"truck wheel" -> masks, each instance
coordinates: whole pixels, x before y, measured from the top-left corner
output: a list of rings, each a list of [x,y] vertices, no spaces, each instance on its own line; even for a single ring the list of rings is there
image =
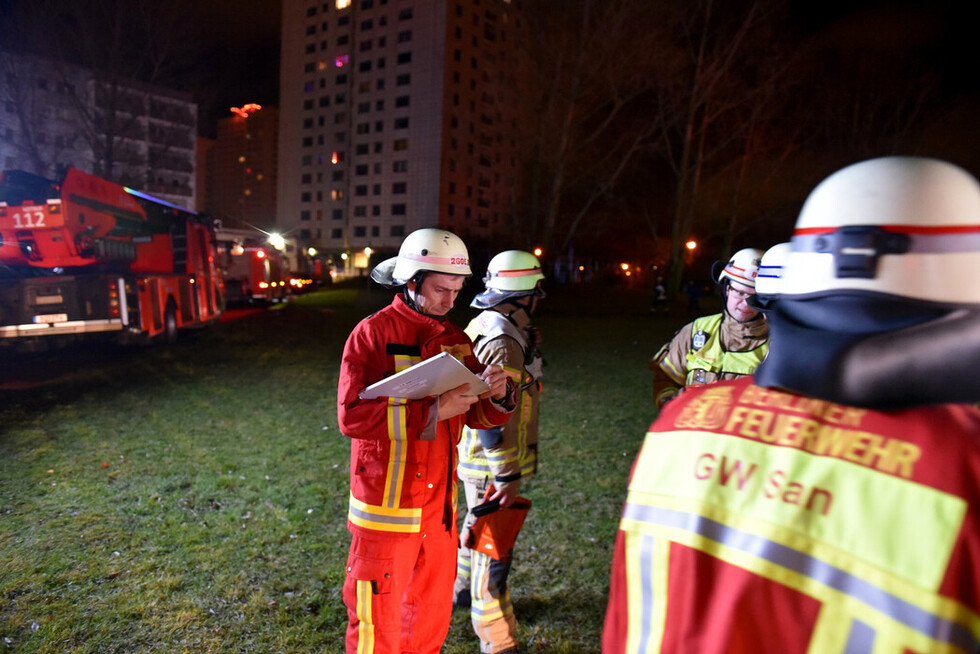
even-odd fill
[[[165,343],[172,344],[177,341],[178,331],[176,312],[176,307],[172,299],[168,303],[165,310],[164,321],[164,327],[163,338]]]

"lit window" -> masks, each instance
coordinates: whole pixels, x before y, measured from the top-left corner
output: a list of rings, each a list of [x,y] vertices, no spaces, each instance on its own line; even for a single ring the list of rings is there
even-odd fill
[[[350,6],[352,0],[336,0],[336,9],[340,10],[345,9]]]
[[[342,55],[335,56],[335,66],[339,68],[344,66],[349,62],[349,57],[346,53]]]
[[[331,158],[331,163],[335,165],[343,161],[343,151],[333,151]]]

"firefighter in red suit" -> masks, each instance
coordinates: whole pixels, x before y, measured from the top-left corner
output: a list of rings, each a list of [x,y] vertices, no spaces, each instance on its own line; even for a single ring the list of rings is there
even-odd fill
[[[435,653],[440,650],[450,623],[457,543],[456,484],[457,445],[464,425],[486,430],[505,423],[513,409],[516,391],[501,367],[480,365],[464,332],[445,319],[470,271],[466,247],[457,236],[439,229],[421,229],[407,236],[397,256],[376,266],[371,278],[385,286],[402,289],[389,306],[359,322],[347,340],[342,358],[338,396],[338,418],[341,431],[352,439],[348,524],[352,539],[343,594],[349,617],[346,639],[347,654],[386,653]],[[361,401],[357,395],[367,386],[441,352],[449,352],[488,383],[491,390],[478,397],[466,394],[468,383],[436,397],[413,400],[389,397]]]
[[[771,326],[770,352],[753,377],[691,389],[669,403],[651,427],[635,462],[615,547],[603,640],[604,654],[672,652],[725,653],[980,652],[980,409],[980,282],[980,183],[963,170],[940,160],[888,156],[854,164],[825,179],[805,201],[774,289],[756,294]]]

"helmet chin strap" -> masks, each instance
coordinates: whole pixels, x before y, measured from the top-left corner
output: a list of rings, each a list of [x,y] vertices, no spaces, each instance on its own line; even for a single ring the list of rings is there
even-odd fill
[[[408,283],[402,287],[402,295],[406,305],[415,311],[427,317],[438,321],[442,321],[446,320],[446,316],[437,316],[427,313],[421,305],[417,302],[416,297],[425,277],[425,271],[420,271],[409,281],[415,283],[415,292],[409,289]]]

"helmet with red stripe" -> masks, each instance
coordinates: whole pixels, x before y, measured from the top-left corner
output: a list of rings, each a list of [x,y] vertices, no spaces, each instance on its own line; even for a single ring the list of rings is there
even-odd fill
[[[980,182],[959,167],[939,160],[913,157],[886,157],[859,162],[834,173],[815,188],[803,204],[774,295],[762,308],[770,324],[770,352],[754,374],[756,383],[849,405],[876,408],[901,408],[953,402],[980,403],[980,285],[976,280],[980,262]]]
[[[727,263],[719,272],[716,267],[721,263],[717,262],[715,270],[715,275],[717,283],[724,283],[726,279],[740,283],[751,288],[755,288],[761,258],[763,254],[761,250],[753,248],[745,248],[734,253]]]
[[[942,303],[980,304],[980,284],[976,282],[980,261],[980,184],[968,173],[952,164],[932,159],[909,157],[886,157],[856,163],[833,174],[816,187],[804,203],[792,239],[792,250],[786,258],[780,285],[784,297],[832,293],[847,290],[872,292]]]
[[[530,295],[545,296],[539,284],[544,278],[540,262],[536,256],[528,252],[517,250],[508,250],[499,253],[490,260],[484,280],[486,290],[475,297],[471,305],[475,308],[485,309],[519,297]]]
[[[375,267],[371,274],[373,280],[387,287],[403,286],[421,272],[434,272],[454,275],[471,276],[471,272],[467,248],[461,239],[449,231],[433,228],[425,228],[414,231],[405,238],[401,245],[398,256],[383,261]]]

